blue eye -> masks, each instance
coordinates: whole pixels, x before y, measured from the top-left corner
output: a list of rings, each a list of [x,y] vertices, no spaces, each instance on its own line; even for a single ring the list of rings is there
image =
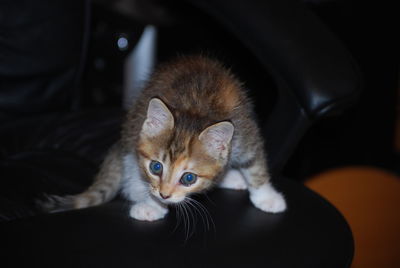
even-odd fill
[[[185,173],[182,177],[181,176],[180,183],[184,185],[185,186],[189,186],[195,183],[197,179],[197,175],[192,173]]]
[[[161,175],[163,170],[163,167],[161,163],[157,161],[151,161],[150,165],[149,167],[152,174],[157,175]]]

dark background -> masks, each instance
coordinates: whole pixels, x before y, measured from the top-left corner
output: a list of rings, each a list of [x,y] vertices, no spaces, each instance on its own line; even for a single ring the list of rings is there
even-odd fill
[[[372,1],[332,1],[321,5],[313,4],[309,6],[326,24],[346,46],[359,65],[364,79],[363,92],[357,105],[351,109],[341,117],[324,120],[312,128],[301,143],[297,152],[289,165],[297,167],[301,174],[307,175],[323,169],[346,165],[370,165],[383,167],[400,172],[399,156],[395,154],[395,141],[396,107],[399,103],[399,40],[396,36],[399,31],[397,23],[398,13],[393,3]]]

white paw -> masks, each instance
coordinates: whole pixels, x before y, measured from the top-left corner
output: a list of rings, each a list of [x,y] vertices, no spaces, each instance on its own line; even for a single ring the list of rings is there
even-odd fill
[[[238,190],[242,190],[247,189],[247,185],[245,181],[243,175],[237,170],[231,169],[229,170],[228,170],[221,182],[220,181],[219,187],[224,188]]]
[[[286,210],[286,203],[284,198],[281,193],[277,192],[271,185],[272,184],[267,183],[257,189],[250,189],[250,199],[254,205],[256,207],[266,212],[275,213],[282,212]]]
[[[155,203],[140,202],[142,203],[137,203],[132,206],[130,210],[130,216],[135,219],[143,221],[153,221],[161,219],[165,217],[168,212],[168,208],[165,208]]]

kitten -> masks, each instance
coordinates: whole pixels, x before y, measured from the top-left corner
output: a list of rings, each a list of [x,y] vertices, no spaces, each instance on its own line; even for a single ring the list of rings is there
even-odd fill
[[[184,201],[186,197],[193,193],[203,192],[217,184],[223,188],[240,189],[248,189],[252,203],[261,210],[274,213],[286,210],[285,198],[271,186],[262,137],[252,115],[252,105],[238,80],[218,62],[199,56],[180,58],[159,68],[155,73],[133,108],[129,111],[122,132],[121,140],[112,147],[92,185],[84,192],[78,195],[63,197],[52,197],[45,207],[51,211],[83,208],[101,204],[110,200],[121,190],[122,194],[131,201],[130,216],[139,220],[152,221],[164,218],[168,211],[168,205]]]

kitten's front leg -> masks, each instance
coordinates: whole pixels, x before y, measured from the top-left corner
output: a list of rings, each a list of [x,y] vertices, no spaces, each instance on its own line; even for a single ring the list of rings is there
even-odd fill
[[[142,201],[133,204],[130,210],[130,216],[135,219],[143,221],[153,221],[161,219],[165,217],[168,212],[168,208],[164,205],[154,200],[150,197],[148,197],[148,198]]]
[[[253,204],[258,208],[266,212],[274,213],[283,212],[286,208],[286,203],[284,198],[281,193],[277,192],[271,184],[269,175],[267,170],[266,161],[261,152],[249,167],[241,168],[241,171],[246,180],[248,184],[248,188],[250,195],[250,199]]]
[[[136,155],[131,153],[124,156],[123,162],[124,166],[124,177],[122,191],[123,195],[129,200],[133,203],[130,210],[129,215],[133,218],[138,220],[147,221],[153,221],[161,219],[165,217],[168,212],[168,208],[163,204],[153,199],[150,192],[149,185],[142,177],[139,167],[138,167]]]

